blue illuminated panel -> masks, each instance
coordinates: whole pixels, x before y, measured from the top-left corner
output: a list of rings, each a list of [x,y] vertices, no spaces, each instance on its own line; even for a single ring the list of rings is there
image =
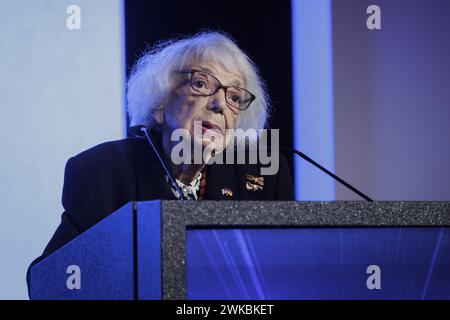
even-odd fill
[[[292,53],[293,75],[293,111],[294,147],[304,152],[330,170],[334,172],[334,130],[333,91],[332,10],[331,0],[291,0],[292,19]],[[324,200],[335,200],[334,181],[324,173],[298,157],[295,160],[295,177],[296,199],[309,201]]]
[[[299,229],[213,229],[187,230],[187,299],[450,299],[450,245],[449,228],[311,228]],[[374,265],[380,268],[376,274],[367,268]],[[379,288],[368,289],[368,281],[371,288],[376,284]]]

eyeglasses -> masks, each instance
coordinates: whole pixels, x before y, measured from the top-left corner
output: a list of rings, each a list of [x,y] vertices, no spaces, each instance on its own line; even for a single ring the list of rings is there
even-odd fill
[[[230,107],[240,110],[246,110],[255,99],[256,97],[252,93],[245,89],[234,86],[226,86],[222,85],[218,79],[214,76],[199,70],[190,69],[192,70],[180,71],[180,73],[190,74],[190,85],[193,90],[198,94],[202,96],[211,96],[217,93],[219,89],[224,89],[226,101]]]

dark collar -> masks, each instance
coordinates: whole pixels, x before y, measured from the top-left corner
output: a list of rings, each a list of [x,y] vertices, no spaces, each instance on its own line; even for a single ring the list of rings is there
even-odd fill
[[[132,151],[136,185],[136,200],[160,199],[177,200],[166,181],[165,173],[154,152],[148,142],[145,138],[139,138],[139,142],[135,146]],[[236,177],[236,173],[233,165],[217,164],[208,165],[207,171],[205,200],[235,200],[239,198]]]

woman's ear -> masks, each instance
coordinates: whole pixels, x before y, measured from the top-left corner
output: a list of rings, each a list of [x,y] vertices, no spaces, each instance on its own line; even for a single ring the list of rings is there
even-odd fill
[[[156,123],[160,125],[164,122],[164,113],[163,106],[161,105],[152,110],[152,115]]]

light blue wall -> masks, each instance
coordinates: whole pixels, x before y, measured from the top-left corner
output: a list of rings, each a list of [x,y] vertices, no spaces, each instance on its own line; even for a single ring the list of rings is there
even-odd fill
[[[123,5],[122,0],[2,0],[0,4],[0,50],[1,54],[0,73],[0,166],[1,170],[0,191],[0,299],[27,299],[25,276],[28,264],[40,254],[59,223],[62,207],[60,202],[65,162],[69,157],[103,141],[123,138],[125,131],[125,117],[123,104],[124,54]],[[66,7],[76,3],[81,9],[81,30],[69,30],[66,26]]]
[[[450,20],[450,0],[377,0],[376,4],[381,8],[381,30],[369,30],[366,26],[366,8],[375,2],[368,0],[334,0],[333,5],[334,103],[335,125],[335,171],[376,200],[450,200]],[[336,197],[340,200],[361,199],[337,184]]]
[[[303,152],[331,171],[334,171],[333,92],[332,36],[332,13],[331,0],[292,0],[292,36],[293,58],[294,126],[294,147]],[[295,165],[296,199],[301,200],[334,200],[334,180],[302,159],[296,157]]]
[[[294,142],[295,146],[343,178],[375,200],[450,200],[450,58],[450,2],[446,0],[379,0],[375,3],[381,8],[381,30],[368,30],[366,22],[369,16],[366,11],[374,2],[370,0],[292,0],[294,120]],[[300,200],[362,200],[359,196],[342,186],[301,159],[295,159],[296,196]]]

